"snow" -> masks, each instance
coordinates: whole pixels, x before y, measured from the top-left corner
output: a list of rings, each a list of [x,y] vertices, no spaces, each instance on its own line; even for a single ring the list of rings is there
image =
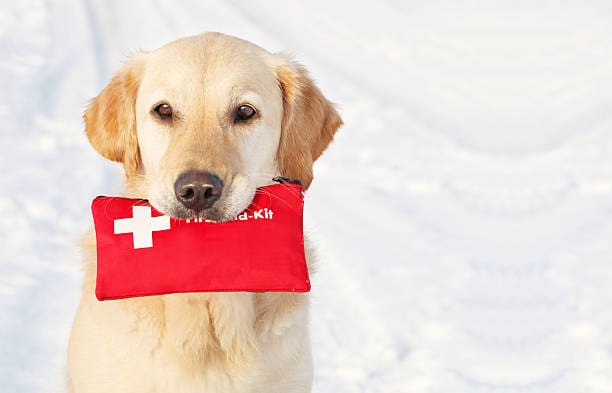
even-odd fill
[[[374,392],[397,393],[438,392],[609,392],[612,381],[611,247],[612,229],[612,4],[607,1],[544,2],[516,1],[379,1],[361,4],[341,1],[269,2],[258,0],[157,2],[153,1],[3,1],[0,10],[0,169],[0,391],[5,392],[60,392],[67,339],[78,300],[81,277],[78,241],[90,223],[89,202],[95,195],[116,193],[121,187],[120,168],[96,155],[85,139],[80,115],[87,101],[101,89],[127,54],[138,49],[151,50],[177,37],[217,30],[242,37],[273,51],[290,50],[307,66],[326,95],[338,104],[346,124],[317,165],[307,201],[307,220],[320,247],[319,271],[313,278],[312,338],[315,361],[315,392]]]

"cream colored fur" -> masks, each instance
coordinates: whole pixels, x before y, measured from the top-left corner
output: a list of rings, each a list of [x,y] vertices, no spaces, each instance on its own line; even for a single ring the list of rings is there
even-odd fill
[[[93,146],[105,157],[123,164],[126,174],[126,196],[147,198],[163,213],[172,214],[179,206],[171,187],[177,176],[187,170],[206,170],[219,174],[225,185],[223,195],[213,208],[216,219],[226,220],[247,207],[257,187],[268,184],[273,176],[282,175],[300,179],[307,187],[312,179],[312,164],[330,142],[341,121],[333,107],[321,94],[303,68],[282,56],[274,55],[248,42],[214,33],[177,40],[151,53],[136,55],[129,59],[105,89],[91,103],[85,114],[87,134]],[[278,293],[199,293],[158,296],[99,302],[94,295],[96,270],[95,237],[91,231],[83,241],[85,275],[81,302],[74,323],[68,351],[68,391],[75,393],[148,393],[161,392],[184,393],[272,393],[310,392],[312,380],[312,365],[308,329],[308,297],[304,294]],[[181,116],[181,121],[170,124],[159,121],[152,116],[151,108],[159,101],[169,102]],[[258,120],[240,125],[231,124],[231,114],[237,104],[250,103],[258,110]],[[311,265],[312,253],[307,249],[307,257]]]

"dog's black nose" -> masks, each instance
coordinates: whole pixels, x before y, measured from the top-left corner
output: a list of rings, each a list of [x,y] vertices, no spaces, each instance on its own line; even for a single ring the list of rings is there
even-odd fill
[[[223,188],[223,182],[219,177],[209,172],[197,171],[190,171],[180,175],[175,182],[174,186],[175,194],[179,201],[186,207],[193,210],[198,211],[211,207],[216,200],[221,196]]]

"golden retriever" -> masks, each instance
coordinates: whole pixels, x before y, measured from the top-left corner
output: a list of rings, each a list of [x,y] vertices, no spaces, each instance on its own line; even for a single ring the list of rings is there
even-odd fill
[[[150,53],[140,53],[130,57],[98,96],[92,100],[84,115],[87,135],[94,148],[104,157],[122,163],[126,172],[126,196],[148,199],[161,212],[179,218],[201,217],[218,221],[229,220],[248,206],[257,187],[269,184],[275,175],[299,180],[308,188],[313,178],[312,165],[328,145],[342,122],[334,107],[321,93],[302,66],[282,55],[272,54],[249,42],[215,32],[177,40]],[[100,302],[94,296],[96,270],[95,237],[91,231],[84,241],[85,273],[82,298],[73,326],[68,351],[68,391],[75,393],[154,393],[310,392],[312,382],[312,365],[308,329],[308,297],[303,293],[197,293],[157,296]],[[309,264],[313,257],[307,245]]]

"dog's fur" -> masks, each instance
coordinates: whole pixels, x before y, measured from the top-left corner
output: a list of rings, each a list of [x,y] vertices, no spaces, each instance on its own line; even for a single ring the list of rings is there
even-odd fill
[[[271,178],[278,175],[300,180],[307,188],[312,180],[312,164],[322,153],[342,123],[332,104],[324,98],[303,68],[284,56],[272,54],[246,41],[216,33],[210,33],[175,41],[155,51],[131,56],[85,112],[86,133],[95,149],[106,158],[123,163],[126,175],[126,196],[149,199],[159,211],[186,219],[191,213],[180,204],[174,194],[173,183],[180,174],[190,170],[208,171],[217,174],[225,185],[221,198],[201,215],[216,220],[228,220],[248,206],[257,187],[272,183]],[[96,270],[95,255],[95,237],[91,231],[84,241],[85,277],[81,303],[74,323],[68,351],[68,391],[75,393],[154,393],[310,392],[312,369],[308,330],[308,297],[303,294],[279,293],[206,293],[179,294],[99,302],[94,296]],[[246,102],[258,110],[255,118],[243,123],[233,123],[235,108]],[[155,117],[152,109],[161,101],[172,104],[176,117],[170,122]]]

